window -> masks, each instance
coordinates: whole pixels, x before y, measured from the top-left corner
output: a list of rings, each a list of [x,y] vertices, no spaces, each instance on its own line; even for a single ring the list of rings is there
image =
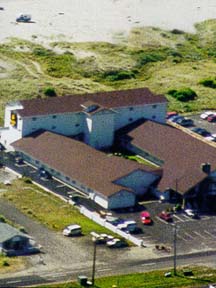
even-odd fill
[[[129,121],[132,122],[133,120],[133,118],[129,118]]]
[[[153,109],[157,108],[157,106],[155,103],[153,106],[152,104],[152,108],[155,108]]]
[[[129,110],[132,111],[135,109],[132,107],[130,107]]]
[[[34,162],[37,164],[41,163],[37,160]]]
[[[54,119],[58,117],[55,115],[52,116],[53,120]]]
[[[65,177],[65,178],[68,182],[70,179],[69,177]]]
[[[56,126],[52,126],[51,128],[52,130],[56,129]]]
[[[76,184],[76,181],[73,180],[72,183],[75,184]]]
[[[38,118],[34,117],[33,116],[32,121],[36,121],[37,119]]]
[[[79,127],[81,125],[78,123],[74,125],[77,127]]]
[[[154,115],[153,114],[152,119],[156,119],[156,116]]]

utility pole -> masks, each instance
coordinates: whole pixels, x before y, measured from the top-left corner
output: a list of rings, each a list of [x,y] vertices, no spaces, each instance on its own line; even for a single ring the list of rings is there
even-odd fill
[[[93,253],[93,259],[92,274],[92,286],[94,286],[95,278],[95,274],[96,260],[96,244],[97,246],[96,241],[96,240],[93,236],[92,241],[93,239],[93,245],[94,243],[93,248],[94,246]]]
[[[173,241],[173,250],[174,248],[173,255],[173,259],[174,269],[174,273],[175,277],[177,275],[176,268],[176,263],[177,257],[176,252],[177,232],[177,228],[176,223],[174,223],[174,227],[173,232],[174,230]]]

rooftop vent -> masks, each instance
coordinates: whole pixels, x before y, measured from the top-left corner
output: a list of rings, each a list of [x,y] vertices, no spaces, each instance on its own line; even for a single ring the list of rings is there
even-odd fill
[[[210,163],[202,163],[201,166],[202,171],[207,174],[209,174],[211,171],[211,167]]]

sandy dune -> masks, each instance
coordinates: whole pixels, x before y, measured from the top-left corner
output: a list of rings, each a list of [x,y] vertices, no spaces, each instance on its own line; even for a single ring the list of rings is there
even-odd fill
[[[0,11],[0,41],[4,40],[8,37],[17,37],[27,39],[32,39],[32,35],[37,35],[38,41],[47,42],[56,40],[83,41],[113,41],[113,33],[119,33],[126,34],[133,26],[155,26],[167,29],[171,29],[176,28],[191,32],[194,31],[193,24],[210,18],[214,18],[216,14],[216,0],[0,0],[0,7],[4,7],[4,11]],[[19,13],[32,14],[32,20],[36,23],[20,23],[18,24],[14,21]]]

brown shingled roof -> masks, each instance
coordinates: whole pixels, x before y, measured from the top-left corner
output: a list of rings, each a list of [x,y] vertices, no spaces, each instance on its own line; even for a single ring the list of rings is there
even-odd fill
[[[123,189],[125,190],[132,191],[131,189],[112,183],[116,180],[138,169],[159,175],[161,175],[161,169],[154,169],[148,166],[143,165],[133,161],[126,160],[122,158],[107,155],[83,143],[64,136],[45,131],[41,131],[19,140],[13,143],[12,146],[17,150],[25,153],[40,161],[45,163],[49,166],[67,176],[107,196],[109,196]]]
[[[131,138],[131,143],[136,146],[146,151],[164,161],[163,170],[163,175],[158,187],[162,192],[168,188],[176,189],[176,181],[177,179],[178,191],[183,194],[193,187],[207,176],[201,169],[201,165],[207,162],[211,164],[212,170],[216,170],[216,148],[209,145],[176,128],[150,121],[146,121],[127,135]]]
[[[138,89],[134,89],[118,91],[102,92],[94,93],[90,94],[76,95],[72,95],[42,99],[23,100],[19,102],[23,105],[24,109],[19,110],[19,114],[24,117],[31,116],[53,114],[62,113],[77,112],[82,111],[81,105],[87,101],[95,102],[107,108],[107,109],[128,106],[138,105],[159,103],[163,103],[167,102],[166,98],[162,95],[156,95],[151,92],[148,88],[142,88]]]

